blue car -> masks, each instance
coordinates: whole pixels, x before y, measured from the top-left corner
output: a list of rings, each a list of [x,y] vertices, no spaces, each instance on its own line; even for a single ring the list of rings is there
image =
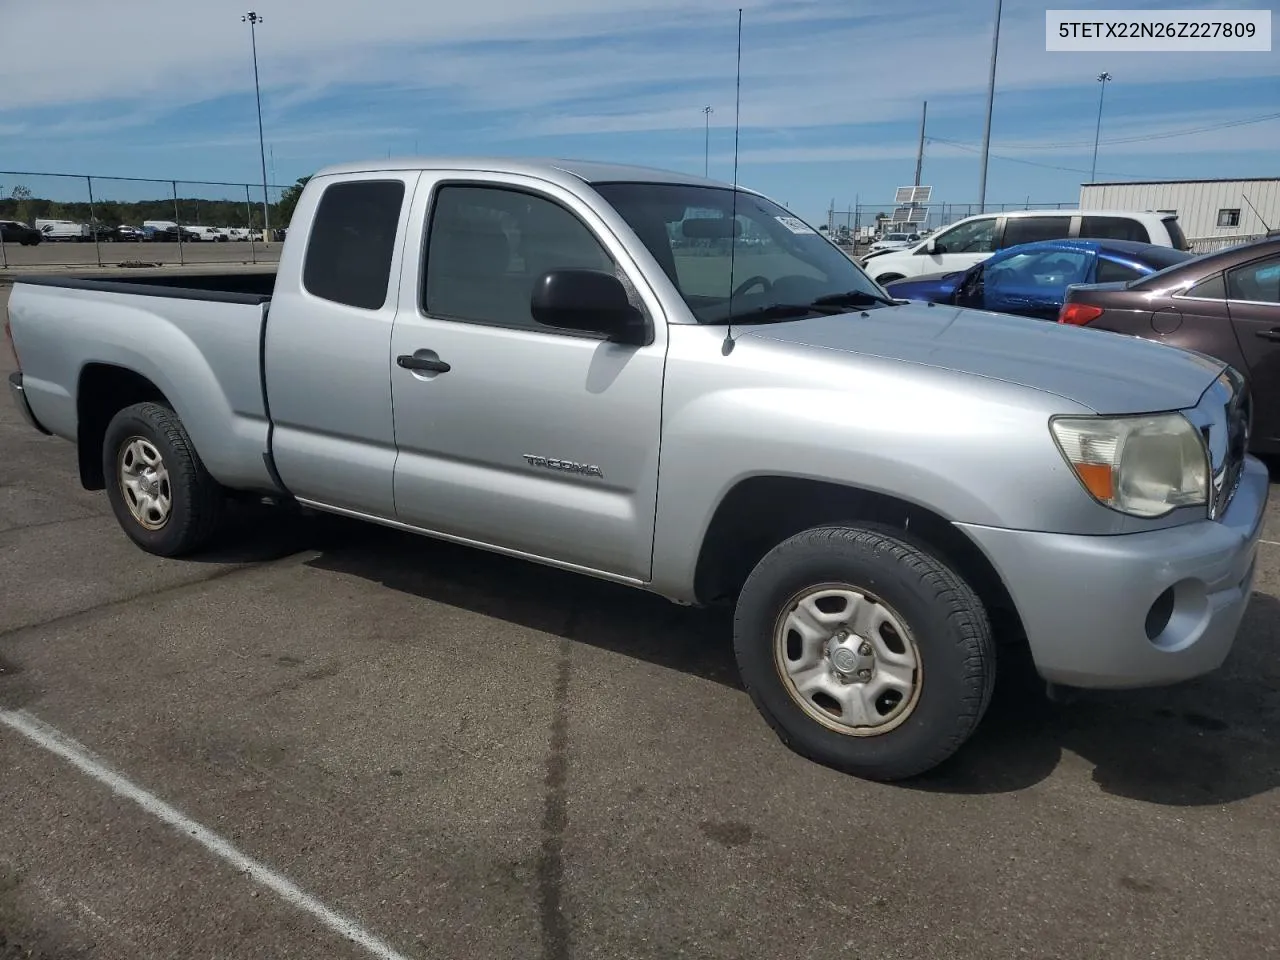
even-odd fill
[[[1026,243],[1007,248],[966,270],[899,280],[884,286],[893,298],[950,304],[1053,321],[1057,319],[1069,285],[1129,281],[1192,258],[1191,253],[1167,247],[1131,241],[1102,239],[1062,239]]]

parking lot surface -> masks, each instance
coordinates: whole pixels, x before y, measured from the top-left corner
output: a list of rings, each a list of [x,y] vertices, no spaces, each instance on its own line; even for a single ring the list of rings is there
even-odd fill
[[[79,489],[72,445],[30,431],[5,400],[0,406],[0,805],[0,958],[548,958],[1244,958],[1280,956],[1280,499],[1273,495],[1254,597],[1236,649],[1220,672],[1174,689],[1087,695],[1071,705],[1049,704],[1018,664],[1008,664],[992,708],[973,741],[933,775],[895,787],[858,781],[797,758],[775,739],[736,683],[727,619],[591,580],[359,524],[245,511],[223,547],[195,561],[165,561],[140,553],[118,529],[103,495]]]

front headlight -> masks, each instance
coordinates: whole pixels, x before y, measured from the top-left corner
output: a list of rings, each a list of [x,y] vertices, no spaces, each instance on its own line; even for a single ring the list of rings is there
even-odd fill
[[[1054,418],[1049,425],[1060,450],[1086,490],[1103,505],[1123,513],[1144,518],[1160,517],[1179,507],[1208,505],[1209,467],[1206,443],[1197,429],[1179,413],[1112,418]]]

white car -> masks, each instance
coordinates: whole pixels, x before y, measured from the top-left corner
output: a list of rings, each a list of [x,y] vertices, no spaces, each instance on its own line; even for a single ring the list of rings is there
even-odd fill
[[[984,260],[999,249],[1034,241],[1069,238],[1124,239],[1187,250],[1189,246],[1174,214],[1151,212],[1056,210],[1027,210],[981,214],[962,219],[907,248],[880,253],[871,250],[862,261],[864,270],[880,284],[904,278],[962,270]]]
[[[903,249],[920,240],[920,236],[916,234],[891,233],[872,243],[869,248],[868,255],[881,252]]]

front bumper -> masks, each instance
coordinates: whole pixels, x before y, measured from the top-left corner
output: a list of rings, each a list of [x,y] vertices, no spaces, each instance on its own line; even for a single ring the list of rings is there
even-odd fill
[[[22,372],[14,372],[9,374],[8,379],[9,392],[12,400],[28,423],[37,430],[47,435],[51,434],[36,418],[27,399],[23,384]]]
[[[1133,688],[1171,684],[1207,673],[1221,666],[1231,648],[1252,591],[1256,553],[1270,487],[1267,470],[1258,460],[1247,457],[1235,496],[1223,517],[1145,533],[1114,536],[1075,536],[958,524],[987,554],[1003,580],[1020,614],[1038,672],[1048,681],[1083,688]]]

